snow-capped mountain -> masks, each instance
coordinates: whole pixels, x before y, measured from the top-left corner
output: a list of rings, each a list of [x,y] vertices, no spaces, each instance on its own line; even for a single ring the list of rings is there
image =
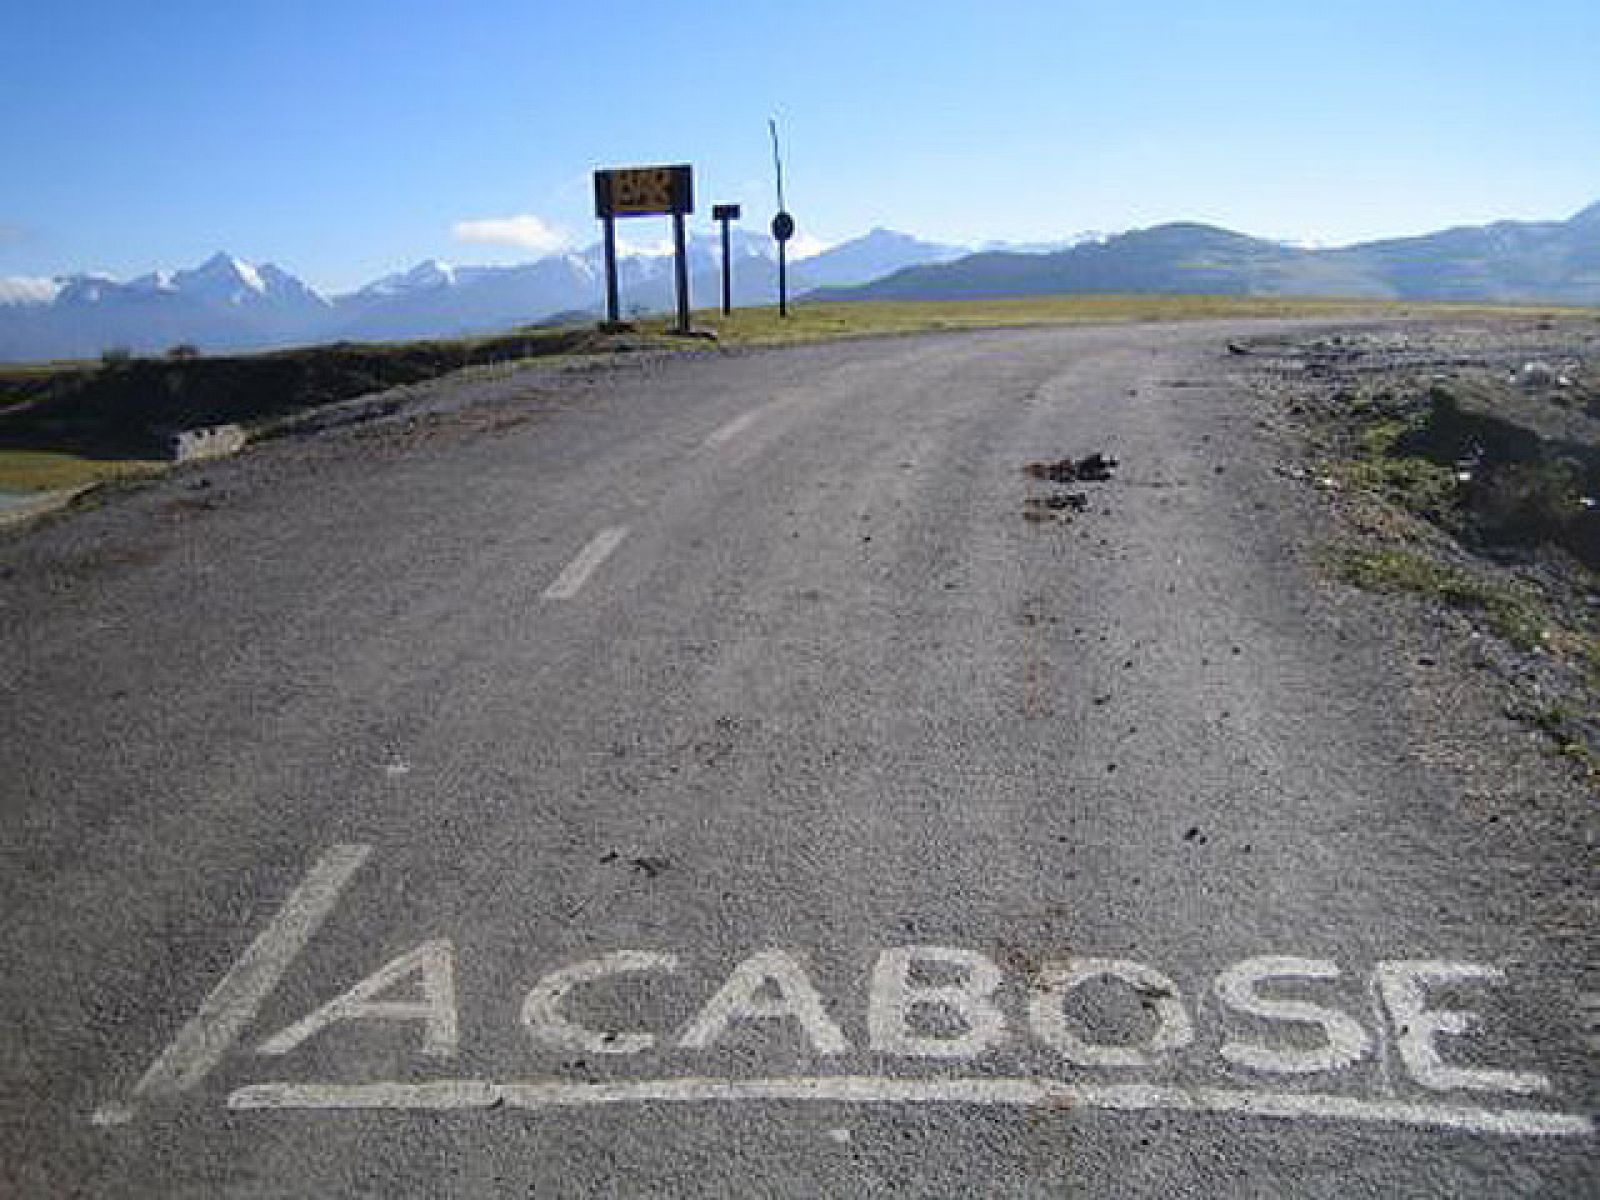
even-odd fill
[[[339,337],[394,338],[489,330],[539,320],[556,313],[599,312],[603,309],[603,249],[597,243],[583,250],[507,267],[456,267],[433,259],[381,279],[339,300]],[[791,289],[794,294],[825,285],[844,286],[867,282],[902,266],[945,261],[962,253],[958,248],[934,245],[883,229],[791,265]],[[675,266],[669,249],[619,254],[618,269],[620,300],[625,314],[666,311],[675,305]],[[773,303],[776,295],[776,251],[768,236],[738,228],[730,232],[735,304]],[[695,234],[686,243],[693,304],[710,307],[720,299],[721,247],[719,234]]]
[[[157,354],[181,343],[212,351],[268,347],[334,339],[393,339],[492,331],[540,321],[555,314],[598,313],[604,307],[603,254],[600,244],[511,266],[457,266],[431,259],[330,300],[279,266],[252,263],[223,252],[194,267],[170,272],[157,270],[123,282],[99,273],[49,279],[0,280],[0,360],[93,357],[112,347]],[[948,261],[963,251],[877,228],[870,233],[791,264],[791,290],[796,296],[815,287],[863,284],[901,267]],[[626,314],[669,311],[675,303],[675,274],[669,246],[660,252],[637,250],[618,257],[621,300]],[[773,303],[776,293],[776,247],[764,231],[736,228],[731,233],[735,302],[741,305]],[[721,247],[719,234],[692,235],[687,245],[694,305],[709,308],[720,299]]]
[[[960,247],[923,241],[912,236],[879,227],[862,236],[833,246],[821,253],[795,264],[794,275],[801,291],[826,286],[848,286],[869,281],[905,267],[953,260],[966,252]]]
[[[51,286],[5,289],[13,300],[0,309],[0,360],[93,356],[113,346],[153,353],[183,342],[218,349],[288,344],[318,334],[333,315],[335,305],[297,278],[270,263],[257,267],[230,255],[218,254],[196,267],[171,273],[155,271],[122,283],[103,274],[79,274],[50,281]]]

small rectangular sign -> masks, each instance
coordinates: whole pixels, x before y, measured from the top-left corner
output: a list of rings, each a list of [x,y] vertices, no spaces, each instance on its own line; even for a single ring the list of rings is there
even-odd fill
[[[737,204],[715,205],[712,212],[713,219],[718,221],[731,220],[739,220],[741,216],[741,206]]]
[[[693,212],[692,168],[688,165],[669,165],[596,171],[594,176],[595,186],[596,214],[599,218],[635,216],[688,214]]]

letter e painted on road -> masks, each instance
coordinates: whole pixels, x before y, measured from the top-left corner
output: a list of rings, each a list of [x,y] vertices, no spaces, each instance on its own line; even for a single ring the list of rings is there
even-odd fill
[[[447,939],[436,939],[423,944],[391,962],[315,1012],[263,1042],[257,1052],[266,1055],[285,1055],[314,1035],[337,1022],[355,1020],[419,1021],[424,1024],[423,1054],[436,1057],[454,1056],[458,1040],[452,945]],[[408,1000],[379,1000],[380,996],[414,975],[420,985],[421,997]]]
[[[798,1023],[817,1053],[830,1056],[850,1049],[839,1026],[826,1014],[820,996],[800,966],[789,954],[779,950],[767,950],[741,962],[720,990],[708,1002],[681,1036],[680,1046],[691,1049],[706,1049],[718,1040],[735,1021],[791,1018]]]
[[[1339,1010],[1301,1000],[1263,995],[1262,985],[1272,980],[1332,980],[1340,977],[1340,968],[1331,961],[1285,956],[1263,956],[1242,961],[1224,970],[1214,984],[1219,997],[1229,1008],[1264,1020],[1321,1026],[1324,1044],[1313,1048],[1275,1048],[1248,1041],[1228,1040],[1220,1047],[1220,1054],[1227,1062],[1256,1071],[1284,1074],[1302,1074],[1342,1070],[1360,1061],[1371,1049],[1371,1039],[1359,1022]]]
[[[1466,1035],[1480,1026],[1476,1013],[1427,1008],[1426,988],[1430,985],[1445,985],[1477,980],[1502,981],[1505,973],[1498,968],[1476,964],[1429,961],[1390,961],[1377,964],[1375,978],[1395,1029],[1397,1050],[1410,1075],[1421,1085],[1436,1091],[1461,1090],[1495,1091],[1526,1094],[1551,1091],[1551,1083],[1544,1075],[1494,1069],[1453,1067],[1444,1063],[1434,1041],[1439,1035]]]
[[[935,946],[907,946],[882,951],[873,972],[869,996],[868,1022],[871,1048],[879,1052],[913,1057],[972,1058],[1007,1038],[1004,1019],[993,998],[1003,979],[999,967],[983,955],[964,949]],[[953,1034],[931,1034],[914,1032],[911,1022],[913,1010],[920,1006],[938,1007],[959,1017],[965,1029]],[[912,981],[913,967],[918,964],[935,964],[958,969],[959,980],[941,983]]]
[[[1183,1048],[1193,1042],[1193,1028],[1175,983],[1157,970],[1133,961],[1091,958],[1082,958],[1048,964],[1042,969],[1030,996],[1029,1013],[1033,1030],[1040,1040],[1059,1052],[1075,1065],[1102,1067],[1143,1067],[1152,1065],[1158,1055]],[[1071,1027],[1064,1010],[1064,1002],[1071,991],[1090,981],[1102,978],[1117,979],[1132,988],[1156,1018],[1156,1028],[1141,1046],[1106,1045],[1087,1042]]]

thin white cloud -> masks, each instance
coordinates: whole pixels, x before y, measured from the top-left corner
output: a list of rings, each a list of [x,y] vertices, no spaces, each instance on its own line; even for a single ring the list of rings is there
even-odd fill
[[[14,305],[47,304],[54,300],[62,287],[55,279],[35,277],[0,277],[0,305]]]
[[[566,233],[532,214],[519,214],[508,217],[466,220],[455,223],[451,232],[457,240],[470,243],[511,246],[532,251],[539,254],[553,254],[563,249],[570,243]]]

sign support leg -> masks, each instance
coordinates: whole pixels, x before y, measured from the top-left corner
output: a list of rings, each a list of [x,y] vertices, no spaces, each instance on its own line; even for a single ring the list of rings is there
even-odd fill
[[[673,224],[677,304],[677,332],[686,335],[691,332],[688,266],[684,214],[678,212],[673,214]]]
[[[788,315],[787,288],[786,242],[780,241],[778,245],[779,316],[785,319]]]
[[[604,261],[606,290],[607,324],[614,326],[620,323],[620,308],[616,253],[615,218],[607,215],[603,220]]]
[[[725,317],[731,314],[731,258],[730,221],[724,217],[721,222],[722,262],[722,313]]]

